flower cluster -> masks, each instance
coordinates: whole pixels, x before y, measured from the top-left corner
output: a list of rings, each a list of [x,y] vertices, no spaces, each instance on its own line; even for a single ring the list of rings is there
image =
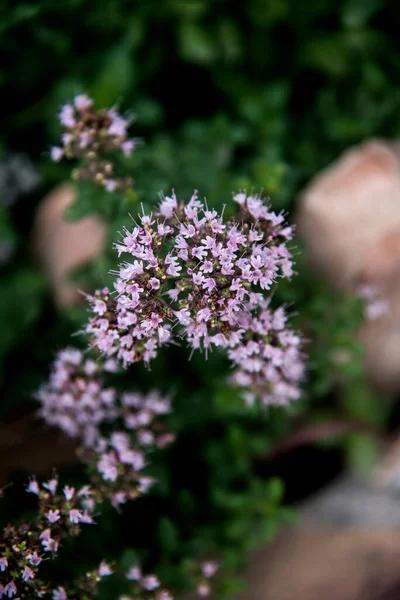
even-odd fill
[[[147,465],[144,453],[139,449],[132,445],[131,438],[125,431],[114,431],[109,438],[99,438],[93,449],[84,449],[80,450],[81,457],[91,468],[91,485],[96,493],[95,498],[98,503],[108,498],[115,508],[147,492],[151,486],[155,483],[154,479],[143,474],[142,471]]]
[[[269,305],[269,301],[264,299],[257,302],[257,306],[250,310],[240,311],[237,316],[238,322],[245,332],[239,345],[228,350],[228,355],[235,368],[230,381],[242,390],[245,400],[249,403],[253,403],[258,397],[264,405],[285,405],[290,400],[298,399],[300,395],[299,382],[303,378],[304,368],[303,358],[300,348],[301,338],[286,327],[287,316],[282,307],[272,311]]]
[[[121,116],[115,108],[96,110],[93,101],[85,95],[79,95],[74,98],[73,103],[64,105],[59,115],[60,123],[66,129],[62,136],[62,147],[56,146],[51,149],[51,159],[57,162],[64,157],[71,159],[82,159],[85,165],[73,171],[73,178],[81,180],[91,180],[103,187],[108,191],[123,190],[131,185],[131,179],[127,177],[116,177],[114,173],[114,166],[112,162],[103,158],[104,154],[114,150],[119,150],[126,156],[130,156],[137,144],[137,140],[128,139],[127,131],[131,120]]]
[[[161,587],[161,584],[157,576],[153,574],[143,575],[139,566],[133,565],[126,574],[126,578],[131,582],[131,590],[129,595],[124,595],[119,597],[119,600],[174,600],[174,596],[167,590]]]
[[[120,409],[126,429],[134,432],[139,445],[146,448],[154,446],[161,449],[164,448],[174,441],[174,435],[166,430],[160,418],[171,413],[171,403],[169,398],[161,395],[156,389],[146,395],[138,393],[122,393],[120,399],[121,407]]]
[[[156,355],[159,347],[184,339],[193,350],[219,348],[224,349],[237,369],[233,380],[245,389],[246,397],[257,397],[267,404],[284,404],[299,396],[297,385],[303,373],[299,339],[284,327],[285,319],[282,309],[274,313],[269,309],[264,293],[269,291],[278,277],[290,277],[293,272],[293,261],[286,242],[292,238],[292,228],[285,223],[283,216],[270,211],[261,198],[240,193],[233,197],[239,208],[239,215],[225,222],[222,215],[210,209],[194,194],[188,203],[178,201],[174,192],[170,197],[164,198],[154,216],[143,214],[132,231],[125,230],[122,241],[116,245],[119,255],[125,258],[118,271],[113,295],[105,288],[89,298],[93,315],[86,329],[94,346],[108,357],[115,357],[126,365],[139,361],[150,362]]]
[[[114,372],[117,367],[115,361],[95,361],[90,358],[86,358],[80,350],[72,348],[66,348],[58,353],[53,364],[49,381],[39,389],[36,395],[37,400],[42,404],[39,414],[47,423],[57,426],[69,436],[79,438],[85,446],[92,446],[97,440],[100,425],[104,422],[114,420],[118,414],[116,404],[116,389],[104,387],[102,378],[103,372]]]
[[[52,591],[52,600],[79,600],[83,597],[91,600],[92,599],[97,597],[99,592],[99,584],[103,577],[106,577],[112,574],[113,572],[109,565],[104,561],[102,561],[98,568],[89,571],[75,583],[75,582],[70,583],[66,586],[59,586]]]
[[[141,568],[135,564],[128,571],[125,576],[127,580],[131,582],[131,589],[129,595],[121,595],[118,600],[174,600],[175,597],[170,590],[163,588],[157,576],[153,574],[147,575],[143,575]],[[194,564],[193,572],[189,574],[190,579],[195,586],[196,596],[200,598],[210,597],[211,591],[211,581],[219,569],[219,563],[215,561],[206,561]]]
[[[47,423],[57,426],[68,435],[76,438],[83,445],[78,452],[82,460],[90,466],[91,476],[92,497],[88,502],[93,505],[109,498],[115,507],[146,492],[154,482],[152,478],[145,476],[142,472],[146,465],[145,453],[155,448],[164,448],[174,440],[174,436],[165,429],[163,417],[171,412],[170,399],[153,390],[148,395],[132,392],[119,392],[113,387],[104,387],[104,376],[117,370],[114,359],[94,360],[78,349],[66,348],[58,353],[53,364],[49,381],[41,387],[36,397],[41,403],[40,415]]]
[[[292,277],[293,259],[287,244],[294,234],[282,215],[272,212],[261,197],[240,192],[233,197],[238,215],[227,219],[199,199],[196,191],[188,202],[178,200],[174,192],[169,197],[163,197],[155,213],[140,215],[132,230],[125,229],[120,242],[115,247],[123,261],[115,273],[114,290],[104,288],[87,297],[93,314],[84,330],[96,351],[96,359],[73,348],[64,349],[56,357],[49,380],[38,392],[41,418],[80,442],[79,455],[88,468],[89,484],[78,491],[68,485],[59,493],[57,477],[40,486],[33,477],[27,490],[39,497],[39,515],[34,524],[6,528],[0,540],[0,597],[41,597],[52,593],[52,600],[77,600],[82,593],[89,600],[97,593],[99,580],[113,571],[104,560],[98,568],[87,573],[78,584],[60,585],[55,590],[41,582],[37,576],[38,566],[47,555],[55,555],[64,536],[77,535],[82,525],[92,523],[95,507],[108,498],[115,508],[147,492],[156,481],[145,473],[150,450],[167,446],[175,437],[165,429],[163,419],[171,410],[170,400],[155,391],[145,394],[120,390],[108,383],[120,362],[125,366],[142,361],[148,366],[162,346],[184,342],[193,350],[208,351],[217,349],[225,353],[232,366],[231,382],[240,389],[247,402],[284,405],[299,397],[299,386],[304,370],[300,337],[288,328],[284,308],[272,308],[271,295],[277,279]],[[131,183],[131,179],[116,177],[114,164],[106,158],[107,152],[118,151],[129,156],[137,143],[127,136],[129,121],[113,109],[96,110],[92,100],[83,94],[62,108],[59,117],[63,127],[62,146],[51,149],[52,160],[78,159],[81,165],[73,174],[75,179],[93,181],[108,191],[124,191]],[[162,586],[156,575],[144,573],[134,564],[125,575],[131,590],[118,600],[173,600],[172,592]],[[219,562],[209,560],[201,563],[189,563],[188,576],[200,599],[211,595],[211,581],[219,569]]]
[[[73,487],[65,486],[62,491],[58,492],[58,479],[54,477],[40,486],[35,478],[30,479],[27,491],[39,497],[39,508],[37,518],[31,523],[24,523],[18,526],[8,525],[0,535],[0,597],[41,597],[50,592],[49,587],[39,577],[39,567],[46,558],[53,558],[56,554],[63,538],[79,535],[82,524],[94,524],[93,519],[88,510],[84,508],[84,501],[92,491],[86,486],[77,491]],[[63,600],[62,594],[55,590],[53,597],[57,600]]]
[[[135,392],[118,392],[115,387],[105,387],[104,376],[117,371],[117,362],[113,359],[103,360],[99,358],[95,360],[76,348],[67,348],[58,352],[52,366],[49,381],[40,388],[35,397],[42,404],[38,414],[49,424],[57,426],[69,436],[77,438],[87,448],[98,446],[98,441],[101,436],[101,427],[110,423],[114,431],[116,422],[120,422],[125,429],[131,431],[138,444],[145,447],[164,447],[174,439],[166,430],[161,418],[171,412],[171,400],[155,390],[146,395]]]
[[[47,559],[54,559],[57,555],[63,540],[69,537],[79,535],[82,525],[94,523],[92,513],[99,490],[84,486],[79,489],[66,485],[61,490],[57,476],[39,485],[35,477],[31,477],[26,491],[38,497],[39,504],[38,513],[33,521],[15,526],[8,525],[0,535],[0,598],[38,598],[49,597],[50,593],[53,600],[78,600],[84,596],[88,600],[94,600],[99,591],[99,584],[102,578],[113,574],[113,568],[104,560],[97,568],[89,571],[77,581],[72,581],[54,588],[40,578],[40,567]],[[174,595],[162,586],[157,576],[152,574],[144,575],[137,565],[131,567],[125,575],[130,584],[130,594],[121,596],[118,600],[174,600]],[[113,470],[114,450],[119,457],[119,464],[131,466],[134,472],[139,472],[144,463],[143,456],[129,448],[127,439],[121,433],[115,433],[111,441],[108,450],[111,460],[100,467],[105,479],[115,481],[116,474]],[[210,593],[210,581],[220,566],[214,561],[202,562],[193,577],[198,597],[207,597]],[[143,478],[142,485],[148,487],[152,482]]]

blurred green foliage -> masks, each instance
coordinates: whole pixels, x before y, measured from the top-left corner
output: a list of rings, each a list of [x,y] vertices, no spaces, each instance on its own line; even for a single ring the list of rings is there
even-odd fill
[[[98,106],[117,103],[137,116],[131,133],[144,139],[141,147],[120,165],[135,177],[135,191],[122,199],[118,194],[101,194],[91,186],[80,184],[77,202],[67,211],[66,218],[72,221],[96,211],[109,223],[109,245],[103,256],[74,275],[102,286],[116,259],[110,244],[143,203],[153,206],[160,190],[188,197],[196,187],[215,208],[229,202],[231,191],[245,187],[270,193],[274,209],[291,211],[300,186],[348,146],[370,136],[398,137],[400,130],[400,92],[396,84],[400,61],[398,36],[400,13],[395,3],[383,0],[250,0],[241,3],[228,0],[39,0],[15,3],[10,0],[0,4],[0,90],[3,102],[0,118],[0,157],[24,150],[42,175],[42,185],[13,206],[0,208],[0,235],[14,247],[11,259],[0,266],[0,414],[4,417],[27,400],[46,374],[53,352],[64,345],[86,317],[85,309],[56,310],[38,267],[32,263],[30,241],[36,205],[45,191],[69,176],[69,165],[50,163],[46,150],[58,140],[59,130],[55,115],[61,105],[83,90],[94,98]],[[388,407],[365,387],[361,349],[353,336],[362,318],[360,303],[353,299],[336,296],[308,272],[304,255],[299,255],[298,276],[275,297],[293,307],[294,321],[308,339],[309,371],[303,401],[285,411],[275,409],[263,416],[243,406],[225,383],[226,364],[214,355],[206,363],[200,355],[187,364],[183,350],[173,349],[158,359],[149,375],[136,367],[128,372],[126,385],[147,388],[155,383],[176,397],[175,425],[179,442],[153,467],[160,483],[153,497],[126,510],[121,518],[106,513],[93,550],[90,538],[81,547],[129,562],[133,548],[148,564],[157,564],[166,581],[184,583],[185,558],[206,553],[221,555],[226,568],[236,572],[251,544],[270,537],[291,515],[280,505],[285,493],[279,480],[266,480],[253,474],[254,457],[265,456],[291,429],[292,419],[308,413],[315,419],[342,417],[360,418],[384,425]],[[353,464],[364,469],[374,452],[371,442],[352,434],[340,442]],[[239,584],[229,576],[217,596],[223,598]],[[78,569],[72,549],[63,571]]]

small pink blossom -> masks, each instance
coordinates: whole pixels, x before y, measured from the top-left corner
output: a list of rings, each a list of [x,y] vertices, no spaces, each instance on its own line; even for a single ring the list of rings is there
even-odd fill
[[[81,94],[74,97],[74,104],[77,110],[81,112],[87,111],[89,109],[93,106],[93,100],[88,97],[88,96],[84,94]]]
[[[58,479],[56,478],[54,478],[50,480],[49,481],[42,484],[43,488],[44,488],[51,492],[50,493],[54,496],[56,492],[58,483]]]
[[[64,151],[62,148],[55,146],[53,147],[52,147],[50,152],[51,156],[51,158],[54,162],[58,162],[62,159],[64,155]]]
[[[174,600],[174,598],[171,593],[165,590],[162,590],[157,593],[156,592],[155,600]]]
[[[80,522],[86,524],[93,524],[94,522],[94,521],[90,514],[89,515],[87,510],[84,510],[80,518]]]
[[[199,584],[197,588],[197,592],[198,596],[202,598],[207,597],[209,596],[211,592],[211,588],[209,584],[207,582],[203,582]]]
[[[160,585],[160,583],[158,579],[155,575],[148,575],[141,578],[141,585],[143,589],[151,591],[158,588]]]
[[[62,136],[62,141],[64,146],[67,146],[73,142],[74,136],[70,133],[64,133]]]
[[[58,548],[58,542],[51,538],[51,533],[50,529],[46,529],[40,534],[39,538],[41,541],[43,547],[46,552],[53,552],[53,553],[57,552]]]
[[[82,521],[82,516],[83,516],[80,510],[74,509],[73,509],[69,511],[69,519],[72,523],[76,524]]]
[[[25,582],[31,579],[34,579],[35,575],[31,568],[29,567],[25,567],[22,573],[22,577]]]
[[[131,567],[126,575],[127,580],[132,580],[137,581],[141,580],[142,574],[140,568],[136,565],[135,565]]]
[[[29,482],[28,486],[27,487],[27,491],[36,495],[39,495],[40,489],[37,480],[33,477],[32,477]]]
[[[65,496],[67,501],[71,501],[74,496],[75,492],[75,488],[66,485],[63,490],[63,492]]]
[[[79,137],[79,144],[81,148],[87,148],[91,143],[93,139],[91,134],[87,132],[82,132]]]
[[[104,561],[102,561],[98,569],[98,575],[101,577],[108,576],[112,574],[113,572],[110,566]]]
[[[153,290],[158,290],[160,287],[160,280],[154,277],[149,280],[149,284]]]
[[[117,182],[114,180],[110,179],[106,181],[105,186],[106,191],[110,192],[114,192],[117,188]]]
[[[74,127],[76,123],[74,109],[72,105],[67,104],[62,107],[62,109],[59,115],[60,120],[62,124],[63,125],[68,128],[72,128]]]
[[[135,147],[135,144],[133,140],[127,140],[121,143],[121,150],[122,150],[125,156],[129,157],[132,153]]]
[[[84,485],[78,492],[78,496],[87,497],[89,497],[92,493],[90,486],[86,485]]]
[[[3,594],[7,596],[8,598],[12,598],[17,592],[17,588],[14,581],[12,581],[8,583],[4,588]]]
[[[125,119],[119,116],[115,116],[108,130],[109,135],[110,135],[118,137],[124,137],[126,134],[128,125],[128,121]]]
[[[30,564],[34,566],[38,566],[40,564],[42,560],[38,555],[36,551],[33,554],[29,555],[28,559]]]
[[[208,562],[203,562],[201,565],[201,569],[203,574],[206,578],[210,578],[213,577],[218,570],[219,568],[219,563],[215,561],[206,561]]]
[[[56,590],[53,590],[52,595],[52,599],[55,600],[68,600],[68,598],[65,590],[63,587],[59,586]]]
[[[49,521],[49,522],[53,524],[59,520],[61,515],[60,516],[60,512],[57,508],[56,510],[49,510],[49,511],[46,516],[46,517]]]

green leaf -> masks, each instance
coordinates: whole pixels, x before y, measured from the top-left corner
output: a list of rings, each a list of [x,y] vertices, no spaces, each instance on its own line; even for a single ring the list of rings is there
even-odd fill
[[[122,557],[120,561],[121,570],[125,573],[134,565],[140,564],[139,556],[137,551],[132,549],[128,549],[123,552],[123,553]]]
[[[77,181],[75,184],[77,195],[75,202],[67,208],[64,216],[67,221],[73,222],[81,219],[91,214],[98,214],[107,222],[115,222],[121,218],[121,212],[128,218],[128,214],[131,209],[130,203],[135,204],[136,192],[128,193],[123,196],[118,192],[108,192],[98,185],[91,181]],[[124,201],[120,200],[124,197]]]
[[[207,0],[170,0],[170,4],[171,10],[178,16],[182,18],[193,20],[199,19],[207,10]]]
[[[383,3],[382,0],[346,0],[344,3],[341,11],[343,23],[348,27],[359,27],[363,25],[381,8]]]
[[[28,334],[28,329],[39,315],[45,287],[44,282],[39,272],[30,268],[26,267],[18,270],[11,274],[0,282],[0,356],[6,355],[22,336]]]
[[[94,81],[88,88],[90,95],[95,99],[99,106],[111,106],[135,86],[135,66],[131,50],[131,44],[127,41],[122,41],[112,47],[106,55],[103,64]]]
[[[344,37],[340,34],[333,34],[320,37],[313,37],[306,43],[302,50],[300,57],[302,63],[306,65],[314,68],[323,72],[327,75],[341,77],[348,73],[350,65],[349,56]]]
[[[10,217],[4,205],[0,200],[0,244],[3,246],[2,251],[9,250],[11,256],[17,241],[17,236],[12,225]]]
[[[166,517],[162,517],[159,522],[159,540],[161,551],[166,553],[167,555],[171,555],[177,551],[179,547],[179,535],[176,526],[170,519]]]
[[[278,505],[282,501],[284,494],[284,485],[281,479],[277,478],[273,478],[267,481],[266,487],[266,491],[269,501],[274,505]]]
[[[185,22],[182,25],[179,31],[179,39],[180,53],[183,59],[187,61],[204,65],[208,64],[215,60],[217,53],[216,45],[214,40],[210,33],[205,29],[193,23]]]
[[[233,20],[224,19],[220,21],[218,29],[219,42],[222,49],[222,54],[226,61],[233,62],[238,61],[241,57],[243,53],[242,42],[240,35],[240,31]]]
[[[31,21],[42,11],[42,7],[38,4],[19,3],[12,8],[10,7],[8,11],[7,18],[2,18],[0,24],[0,33],[4,33],[7,29],[17,25],[24,21]]]
[[[96,211],[96,197],[97,187],[91,182],[87,182],[83,181],[76,184],[77,196],[75,202],[66,209],[65,216],[65,220],[72,222],[79,220]]]

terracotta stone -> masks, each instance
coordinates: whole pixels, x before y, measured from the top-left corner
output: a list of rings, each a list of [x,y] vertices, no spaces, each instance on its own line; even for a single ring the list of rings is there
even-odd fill
[[[63,435],[58,429],[48,427],[35,419],[35,415],[29,414],[11,423],[0,425],[0,449],[2,457],[0,464],[0,487],[4,485],[10,481],[10,474],[15,471],[24,472],[27,476],[33,473],[39,476],[51,474],[53,469],[76,464],[78,460],[76,452],[76,441]]]
[[[395,600],[400,598],[400,576],[398,568],[400,557],[400,531],[369,528],[346,528],[340,529],[307,525],[293,528],[283,532],[274,543],[267,547],[261,548],[253,555],[247,574],[249,589],[236,600],[377,600],[388,599]]]
[[[299,525],[282,530],[276,539],[260,548],[249,557],[249,565],[245,575],[248,588],[237,600],[400,600],[400,573],[398,567],[400,556],[400,486],[378,476],[386,473],[388,464],[386,458],[378,467],[374,477],[364,478],[348,475],[343,476],[320,490],[313,496],[297,507]]]
[[[318,271],[327,274],[333,286],[354,291],[361,284],[373,285],[388,302],[391,309],[387,314],[374,321],[367,321],[359,334],[367,349],[366,366],[372,383],[388,392],[400,390],[400,162],[396,148],[380,140],[372,140],[349,150],[311,182],[300,196],[297,217],[298,233],[307,247],[311,266]]]
[[[106,234],[105,224],[96,216],[90,216],[75,222],[67,222],[64,218],[65,210],[75,201],[75,192],[73,186],[65,184],[55,189],[46,196],[39,205],[36,217],[33,234],[33,241],[34,251],[46,271],[57,305],[61,307],[73,305],[82,301],[82,295],[76,290],[76,285],[70,282],[68,278],[70,272],[95,258],[101,252],[104,245]]]

